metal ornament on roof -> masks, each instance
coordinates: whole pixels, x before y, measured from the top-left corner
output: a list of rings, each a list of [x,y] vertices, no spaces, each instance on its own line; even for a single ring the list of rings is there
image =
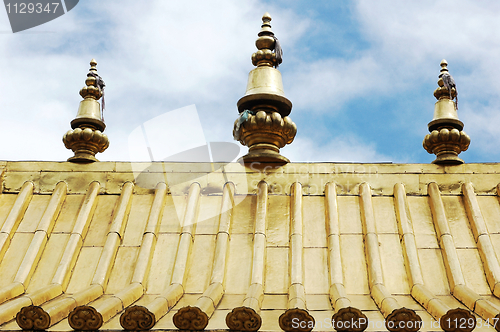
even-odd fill
[[[439,87],[434,92],[434,96],[439,100],[435,103],[434,118],[428,125],[430,134],[427,134],[423,141],[423,147],[429,153],[434,153],[437,157],[432,163],[436,164],[451,165],[462,164],[464,161],[457,156],[462,152],[468,149],[470,142],[470,138],[463,130],[464,124],[459,119],[457,113],[457,103],[452,100],[458,97],[455,81],[448,71],[447,62],[444,58],[441,62],[441,71],[438,82]]]
[[[271,17],[267,12],[262,18],[263,22],[256,43],[257,50],[252,56],[252,63],[257,67],[250,72],[245,96],[240,99],[237,104],[240,115],[234,123],[233,134],[234,139],[249,147],[249,153],[239,160],[245,163],[262,162],[268,162],[280,164],[285,164],[290,161],[280,154],[279,150],[292,142],[296,134],[297,128],[289,116],[293,105],[284,95],[281,73],[276,69],[282,61],[282,50],[279,42],[271,29]]]
[[[105,151],[109,146],[109,139],[103,132],[106,126],[103,120],[102,114],[102,110],[98,101],[104,94],[104,82],[98,73],[96,68],[97,62],[93,58],[90,63],[90,69],[85,82],[87,85],[80,90],[80,95],[85,99],[81,101],[76,118],[71,121],[72,130],[70,130],[63,136],[63,140],[65,147],[72,150],[76,155],[72,156],[67,161],[79,163],[89,163],[98,161],[95,157],[96,153]]]

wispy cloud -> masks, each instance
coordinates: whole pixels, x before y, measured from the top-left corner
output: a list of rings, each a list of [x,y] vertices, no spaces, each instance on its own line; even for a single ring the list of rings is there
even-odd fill
[[[313,160],[328,162],[391,162],[390,157],[380,154],[376,152],[376,146],[374,142],[369,143],[363,142],[358,138],[353,136],[335,137],[330,141],[325,144],[320,141],[306,137],[307,138],[298,138],[290,145],[282,149],[281,153],[291,160],[298,162],[307,162]]]

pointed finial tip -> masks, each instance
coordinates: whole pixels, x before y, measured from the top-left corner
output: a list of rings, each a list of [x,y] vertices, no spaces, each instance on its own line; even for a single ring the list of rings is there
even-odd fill
[[[96,60],[95,59],[94,57],[90,62],[91,67],[92,66],[96,66],[97,64]]]
[[[272,19],[269,13],[267,12],[263,15],[262,20],[263,22],[267,21],[271,21]]]
[[[448,67],[447,69],[448,62],[444,59],[443,59],[440,64],[441,68],[440,71],[441,73],[439,77],[441,77],[442,73],[447,72],[448,72]]]

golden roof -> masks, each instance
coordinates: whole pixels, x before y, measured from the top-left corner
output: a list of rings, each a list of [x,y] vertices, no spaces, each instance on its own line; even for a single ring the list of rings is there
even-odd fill
[[[90,164],[43,162],[1,162],[3,191],[0,199],[0,330],[38,329],[50,326],[49,331],[92,330],[153,329],[228,329],[228,324],[239,329],[269,331],[291,330],[290,324],[294,318],[307,323],[314,319],[317,330],[331,330],[331,318],[367,317],[369,331],[386,330],[383,321],[396,323],[422,320],[422,331],[440,330],[435,319],[463,320],[482,329],[500,313],[500,239],[500,164],[465,164],[454,166],[427,164],[384,164],[290,163],[282,167],[259,169],[238,164],[155,163],[140,175],[134,173],[132,163],[105,162]]]

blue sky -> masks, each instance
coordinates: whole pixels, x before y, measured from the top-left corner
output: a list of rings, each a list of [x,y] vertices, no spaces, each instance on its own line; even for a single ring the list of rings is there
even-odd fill
[[[0,99],[2,113],[1,160],[65,160],[73,154],[65,149],[61,139],[75,116],[81,99],[77,91],[83,86],[91,57],[97,59],[99,72],[106,83],[106,132],[111,142],[107,151],[97,156],[100,160],[130,160],[127,137],[141,124],[166,112],[195,104],[207,140],[232,142],[232,126],[238,115],[236,103],[245,93],[248,72],[254,68],[250,59],[263,14],[268,11],[273,18],[271,24],[284,49],[284,60],[280,68],[286,95],[293,103],[291,118],[297,124],[298,132],[294,142],[281,151],[292,161],[316,161],[428,163],[435,159],[422,148],[422,142],[433,114],[435,99],[433,95],[442,58],[446,58],[459,90],[459,116],[472,140],[469,150],[459,155],[467,162],[499,162],[500,88],[500,4],[496,1],[392,1],[386,0],[332,1],[237,1],[229,0],[207,1],[102,1],[86,0],[62,17],[32,29],[12,35],[6,13],[0,11],[0,55],[3,62]],[[180,140],[164,143],[182,145]],[[191,130],[187,123],[184,131]]]

